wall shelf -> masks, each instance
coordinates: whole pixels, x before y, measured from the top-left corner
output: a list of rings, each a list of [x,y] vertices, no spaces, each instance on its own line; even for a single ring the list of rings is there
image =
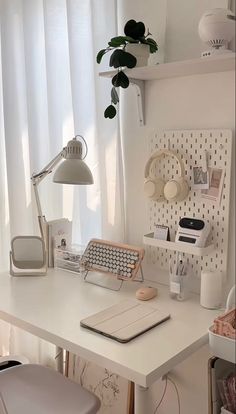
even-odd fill
[[[235,70],[235,53],[232,52],[228,54],[188,60],[159,64],[155,66],[151,66],[139,67],[131,69],[125,69],[125,73],[132,79],[141,80],[154,80],[195,75],[202,74],[222,72],[231,71]],[[100,72],[99,75],[103,77],[109,78],[113,76],[117,72],[112,70],[113,71]]]
[[[150,246],[157,247],[169,250],[181,252],[197,256],[206,256],[211,253],[214,249],[214,244],[211,244],[205,247],[197,247],[185,242],[174,242],[162,240],[154,238],[154,233],[150,233],[143,236],[143,243]]]
[[[144,108],[145,92],[144,83],[148,80],[156,80],[187,76],[212,73],[231,71],[235,70],[235,54],[234,52],[223,55],[181,61],[159,64],[155,66],[151,66],[139,67],[131,69],[124,69],[124,72],[129,76],[130,84],[136,87],[135,88],[137,98],[139,122],[140,126],[145,125],[145,117]],[[107,78],[113,77],[118,72],[113,70],[111,71],[99,72],[99,76]]]

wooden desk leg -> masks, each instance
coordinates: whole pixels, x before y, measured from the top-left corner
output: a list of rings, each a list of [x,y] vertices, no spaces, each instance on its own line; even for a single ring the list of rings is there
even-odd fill
[[[141,386],[137,384],[135,384],[135,411],[134,409],[135,414],[150,414],[152,413],[151,408],[151,399],[149,389]]]

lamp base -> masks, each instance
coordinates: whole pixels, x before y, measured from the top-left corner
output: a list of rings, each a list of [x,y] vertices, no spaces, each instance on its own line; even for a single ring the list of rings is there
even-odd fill
[[[234,53],[232,50],[222,47],[218,49],[214,48],[208,50],[201,53],[201,57],[203,58],[213,56],[224,55],[228,55]]]

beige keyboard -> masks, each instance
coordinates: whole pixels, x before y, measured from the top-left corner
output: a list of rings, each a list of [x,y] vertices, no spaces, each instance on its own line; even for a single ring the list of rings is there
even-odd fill
[[[144,256],[144,249],[135,246],[118,243],[114,243],[99,239],[92,239],[88,244],[82,258],[82,263],[86,270],[91,271],[97,271],[109,274],[114,275],[119,279],[126,280],[134,279],[139,269]]]

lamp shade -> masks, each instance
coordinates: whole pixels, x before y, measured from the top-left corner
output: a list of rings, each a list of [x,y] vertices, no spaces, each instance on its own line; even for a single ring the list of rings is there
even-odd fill
[[[53,179],[53,182],[57,183],[66,184],[84,185],[93,184],[93,179],[92,174],[90,170],[83,160],[79,159],[66,159],[60,164],[55,172]]]
[[[66,148],[65,147],[63,155],[65,160],[60,164],[55,172],[53,179],[53,182],[58,183],[65,184],[86,185],[93,184],[93,177],[91,172],[89,168],[85,163],[82,158],[82,143],[75,138],[69,141]]]

